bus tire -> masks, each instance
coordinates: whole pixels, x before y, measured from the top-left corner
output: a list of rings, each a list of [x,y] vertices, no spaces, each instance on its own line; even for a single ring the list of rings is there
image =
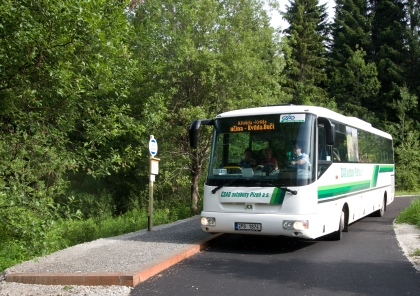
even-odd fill
[[[375,211],[373,216],[376,217],[383,217],[384,213],[386,209],[386,199],[384,196],[381,207],[376,211]]]
[[[332,233],[331,232],[330,238],[331,240],[335,240],[336,241],[341,240],[342,236],[342,234],[345,224],[345,215],[344,208],[341,212],[339,223],[339,229],[336,231]]]

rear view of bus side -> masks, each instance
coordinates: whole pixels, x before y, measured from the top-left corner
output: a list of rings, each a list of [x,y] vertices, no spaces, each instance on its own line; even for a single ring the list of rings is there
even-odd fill
[[[393,155],[392,137],[388,134],[372,127],[369,123],[353,117],[347,117],[322,107],[286,105],[244,109],[227,112],[217,115],[215,119],[195,120],[190,127],[190,146],[196,149],[201,125],[212,125],[214,130],[208,173],[204,187],[203,210],[201,214],[201,226],[204,231],[214,233],[233,233],[263,235],[279,235],[312,239],[326,235],[333,239],[339,240],[350,224],[370,214],[383,216],[386,206],[394,200],[395,169]]]

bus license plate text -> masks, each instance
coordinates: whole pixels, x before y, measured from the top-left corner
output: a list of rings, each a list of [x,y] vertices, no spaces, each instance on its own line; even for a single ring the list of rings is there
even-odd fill
[[[261,231],[262,228],[260,223],[251,223],[235,222],[235,230],[242,231]]]

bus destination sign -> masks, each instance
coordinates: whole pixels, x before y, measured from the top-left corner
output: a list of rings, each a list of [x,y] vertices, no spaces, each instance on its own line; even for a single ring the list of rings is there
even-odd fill
[[[237,123],[230,127],[230,132],[242,132],[259,131],[274,130],[275,128],[275,124],[264,119],[260,119],[256,120],[252,120],[254,121],[248,120],[238,120]]]

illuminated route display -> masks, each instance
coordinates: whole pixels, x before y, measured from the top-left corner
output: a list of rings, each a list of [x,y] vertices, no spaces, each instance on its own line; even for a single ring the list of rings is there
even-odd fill
[[[242,132],[261,131],[274,130],[275,128],[275,124],[273,121],[269,121],[265,119],[258,119],[254,120],[239,120],[235,122],[231,127],[230,125],[230,132]]]
[[[217,120],[215,125],[218,132],[225,133],[258,133],[271,132],[275,131],[284,133],[289,131],[294,128],[298,128],[305,123],[306,114],[270,114],[268,115],[253,116],[230,118],[222,118]]]

